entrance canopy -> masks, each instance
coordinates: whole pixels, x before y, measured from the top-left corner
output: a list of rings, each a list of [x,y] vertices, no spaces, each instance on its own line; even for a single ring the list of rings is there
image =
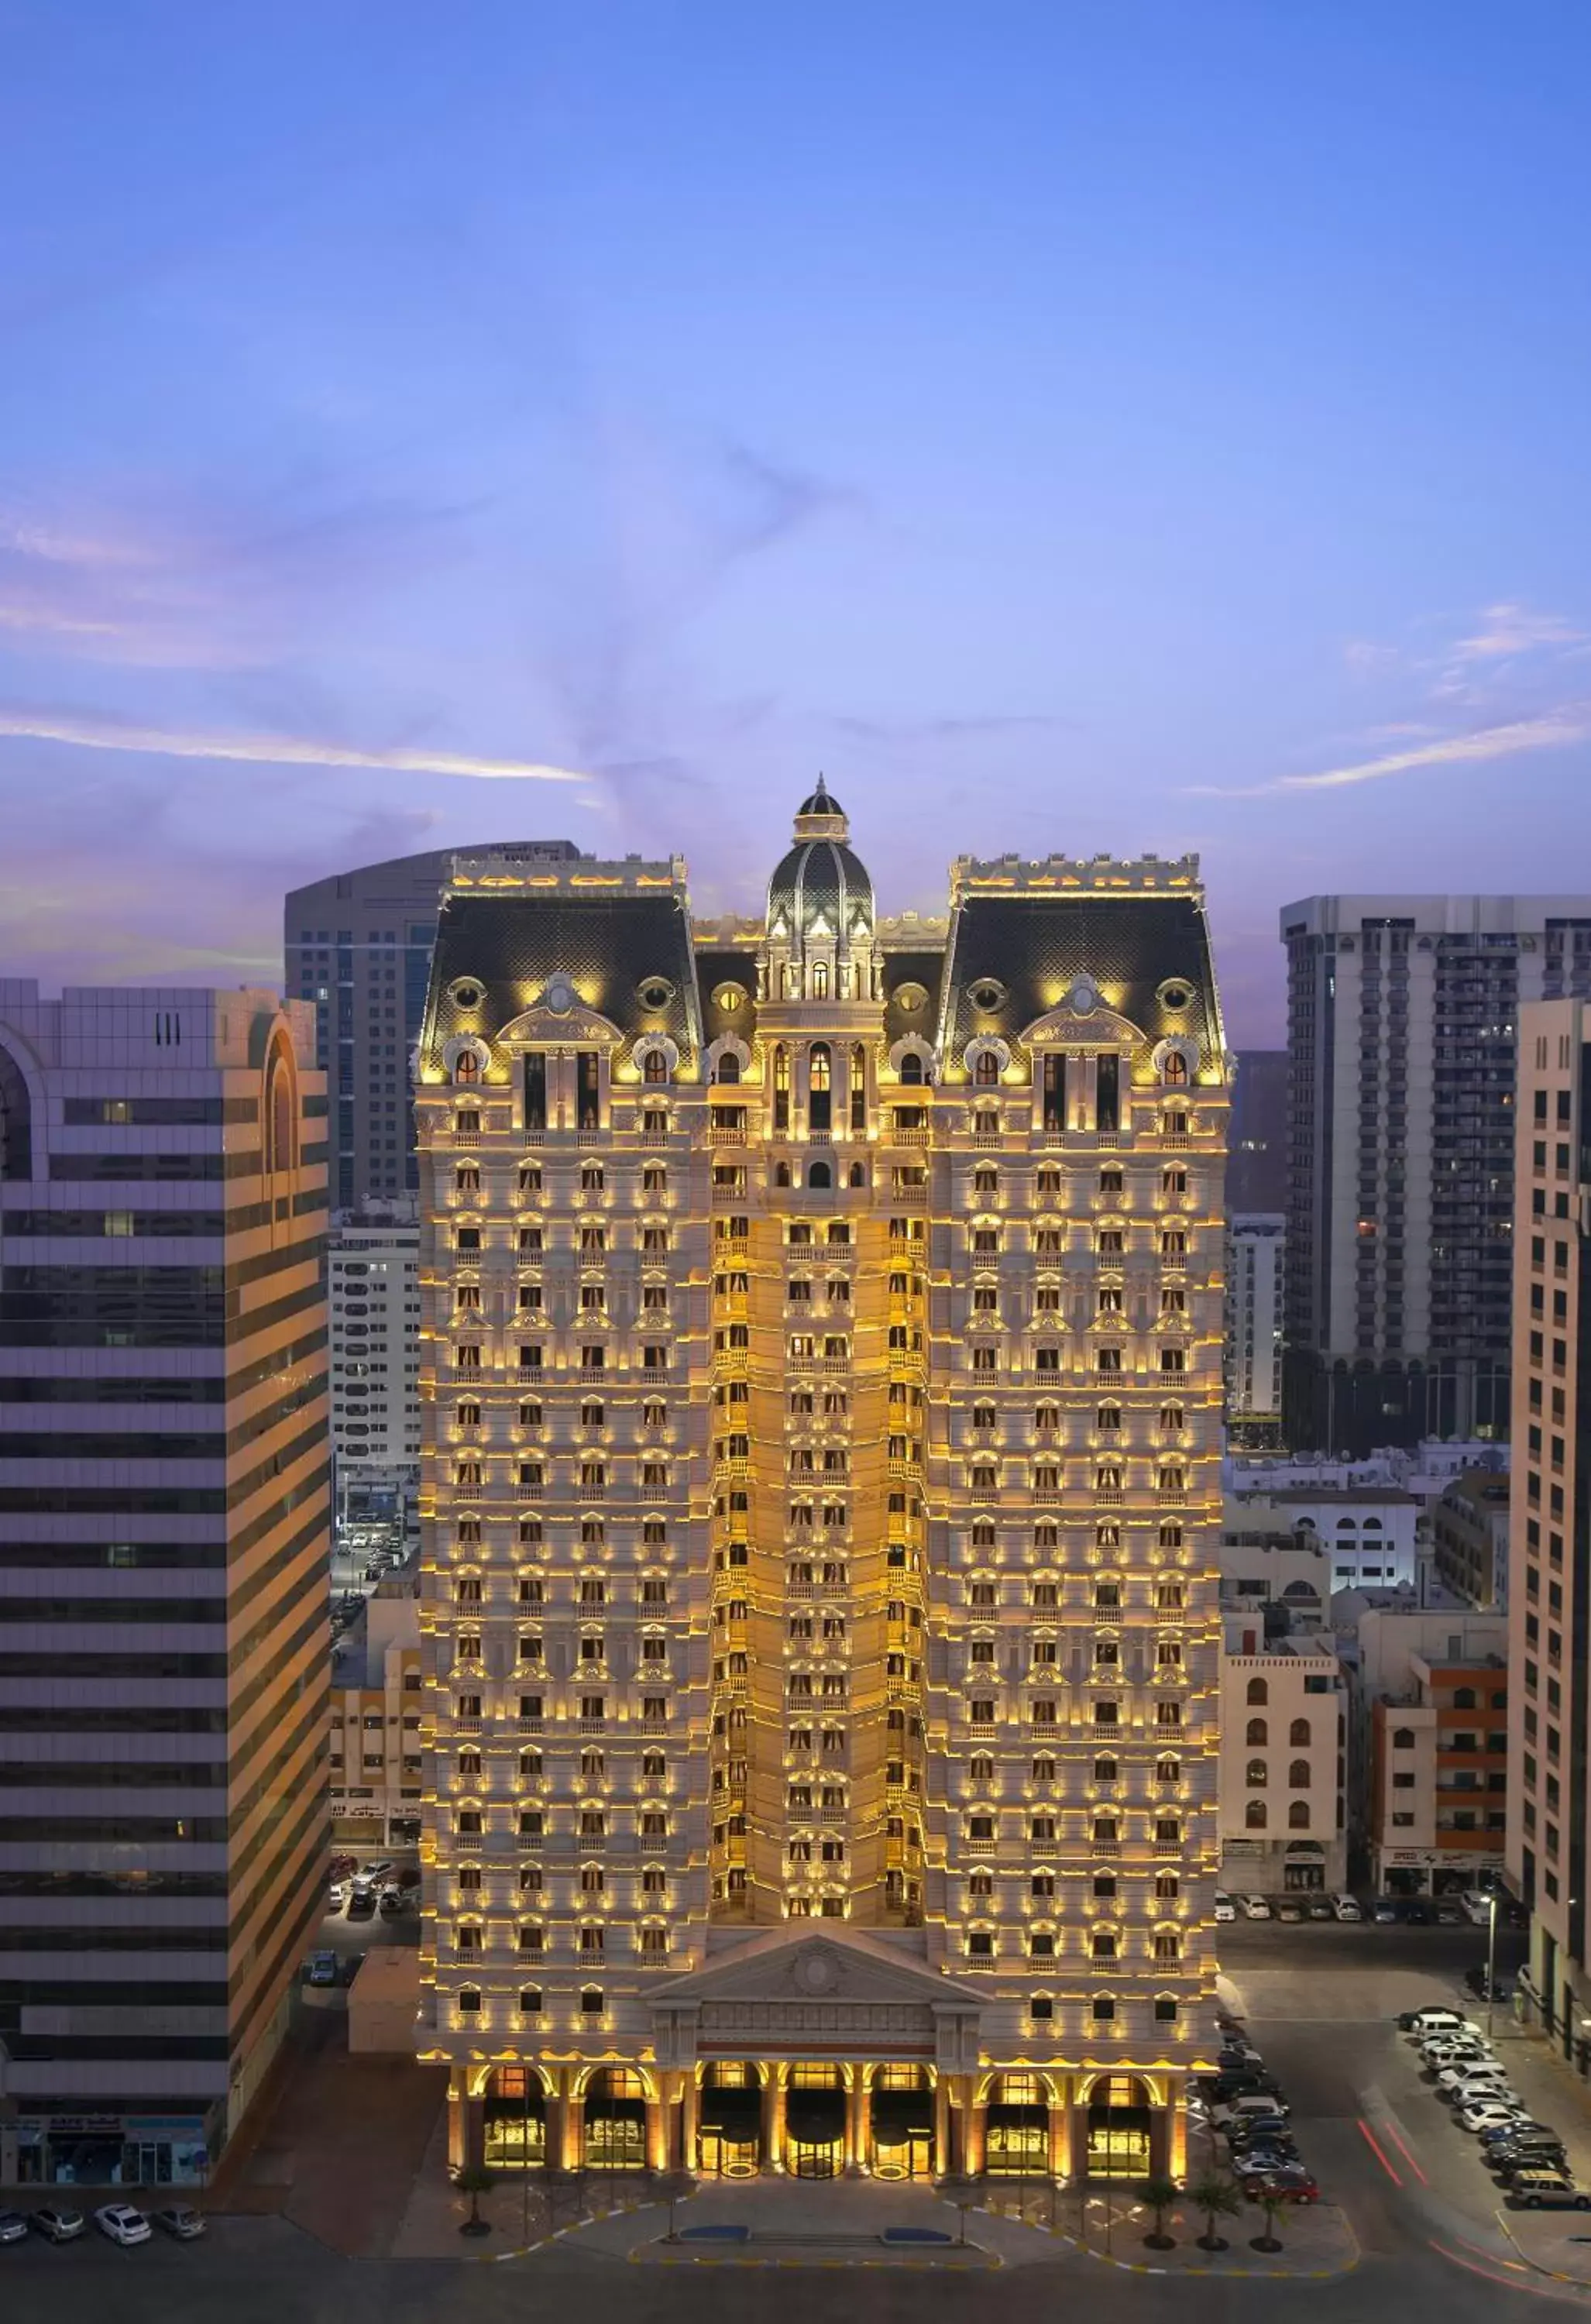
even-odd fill
[[[716,1952],[703,1968],[657,1988],[651,2001],[658,2065],[682,2068],[712,2058],[860,2059],[915,2061],[949,2071],[970,2070],[978,2064],[982,1999],[972,1989],[926,1968],[919,1936],[912,1950],[882,1936],[835,1925],[822,1931],[778,1929],[750,1934]]]

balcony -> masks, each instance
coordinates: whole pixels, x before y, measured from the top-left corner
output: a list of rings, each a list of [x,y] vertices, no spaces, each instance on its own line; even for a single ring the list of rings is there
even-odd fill
[[[609,1846],[609,1837],[604,1833],[589,1833],[582,1832],[576,1836],[577,1850],[582,1853],[602,1853]]]

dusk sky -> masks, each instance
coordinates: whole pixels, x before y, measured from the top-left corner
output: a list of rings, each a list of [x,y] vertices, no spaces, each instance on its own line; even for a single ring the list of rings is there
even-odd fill
[[[600,852],[685,853],[699,909],[754,908],[800,794],[825,770],[887,908],[941,908],[954,853],[1201,853],[1235,1044],[1281,1038],[1280,901],[1322,889],[1591,890],[1584,799],[1591,773],[1590,13],[1581,0],[1175,0],[722,4],[722,0],[218,5],[208,0],[0,0],[0,971],[46,980],[275,981],[285,887],[381,857],[484,837],[565,835]]]

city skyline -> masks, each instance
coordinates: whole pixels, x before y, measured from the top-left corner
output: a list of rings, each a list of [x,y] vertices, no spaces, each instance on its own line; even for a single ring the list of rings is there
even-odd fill
[[[1279,1040],[1284,994],[1274,908],[1292,895],[1347,890],[1531,892],[1563,884],[1548,840],[1587,772],[1586,490],[1565,381],[1585,368],[1587,308],[1565,236],[1586,194],[1573,96],[1588,34],[1565,10],[1507,28],[1476,6],[1308,23],[1229,7],[1196,25],[1149,5],[1103,24],[1016,6],[997,45],[931,9],[908,51],[876,21],[818,13],[785,37],[707,5],[681,19],[484,8],[446,38],[412,9],[324,21],[290,6],[260,35],[176,12],[135,33],[115,9],[19,13],[10,33],[0,547],[0,780],[9,826],[0,971],[48,981],[277,979],[280,895],[334,871],[501,832],[649,856],[683,844],[700,909],[752,911],[791,798],[823,769],[849,803],[887,909],[933,908],[950,857],[976,844],[990,789],[1021,852],[1201,853],[1232,1045]]]

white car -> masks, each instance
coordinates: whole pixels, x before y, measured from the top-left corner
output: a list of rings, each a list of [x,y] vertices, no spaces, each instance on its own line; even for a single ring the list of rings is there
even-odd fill
[[[1233,1923],[1236,1918],[1236,1909],[1231,1895],[1218,1890],[1215,1896],[1214,1917],[1217,1923]]]
[[[1480,2100],[1487,2100],[1506,2106],[1521,2105],[1518,2096],[1504,2078],[1470,2078],[1446,2087],[1439,2085],[1438,2095],[1458,2110]]]
[[[327,1895],[327,1913],[332,1914],[341,1912],[347,1903],[350,1891],[347,1880],[340,1878],[332,1883]]]
[[[1511,2102],[1494,2098],[1484,2098],[1456,2109],[1456,2117],[1466,2130],[1476,2134],[1529,2118],[1522,2108]]]
[[[1243,1908],[1246,1917],[1252,1921],[1270,1921],[1272,1914],[1268,1900],[1262,1895],[1250,1895],[1243,1898]]]
[[[1485,2045],[1478,2043],[1442,2040],[1421,2046],[1419,2054],[1426,2069],[1434,2070],[1468,2062],[1483,2068],[1497,2063],[1495,2053]]]
[[[131,2206],[112,2204],[96,2210],[93,2216],[98,2230],[114,2243],[127,2246],[149,2241],[152,2236],[151,2224],[145,2215]]]
[[[1437,2065],[1435,2076],[1439,2088],[1450,2089],[1467,2082],[1486,2080],[1502,2081],[1506,2080],[1506,2070],[1496,2059],[1459,2057]]]
[[[1344,1894],[1335,1896],[1330,1900],[1338,1921],[1341,1923],[1362,1923],[1363,1914],[1357,1901],[1350,1895]]]
[[[1443,2006],[1428,2006],[1399,2019],[1398,2023],[1417,2040],[1439,2034],[1478,2033],[1478,2029],[1469,2018],[1460,2013]]]

